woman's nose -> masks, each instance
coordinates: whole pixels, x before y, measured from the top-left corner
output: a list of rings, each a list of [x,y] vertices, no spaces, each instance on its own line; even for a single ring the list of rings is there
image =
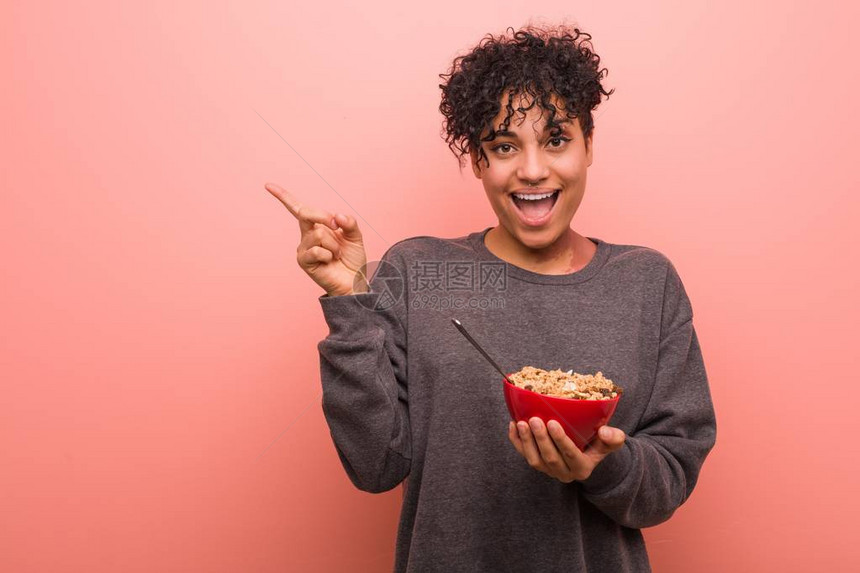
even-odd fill
[[[521,156],[521,163],[518,169],[518,177],[522,180],[532,182],[537,182],[541,181],[547,176],[548,170],[548,165],[549,161],[545,158],[541,152],[532,150],[524,152]]]

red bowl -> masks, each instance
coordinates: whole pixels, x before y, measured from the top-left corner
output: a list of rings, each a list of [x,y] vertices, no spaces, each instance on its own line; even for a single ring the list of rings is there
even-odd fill
[[[600,400],[571,399],[544,395],[517,387],[503,380],[504,394],[509,412],[514,421],[527,421],[533,417],[538,417],[546,423],[551,419],[559,422],[567,435],[582,451],[595,436],[599,428],[608,423],[618,404],[621,394],[612,399]]]

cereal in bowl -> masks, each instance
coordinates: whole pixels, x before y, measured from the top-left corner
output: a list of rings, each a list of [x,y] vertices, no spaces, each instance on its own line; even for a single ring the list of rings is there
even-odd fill
[[[622,393],[622,388],[616,385],[609,379],[604,377],[602,372],[598,372],[594,375],[574,374],[572,369],[566,372],[558,369],[549,371],[527,365],[519,371],[507,377],[517,387],[545,395],[571,399],[594,400],[607,400],[615,398]]]

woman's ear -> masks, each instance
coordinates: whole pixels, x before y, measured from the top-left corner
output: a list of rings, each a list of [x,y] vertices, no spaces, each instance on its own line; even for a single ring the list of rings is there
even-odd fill
[[[475,175],[478,179],[482,179],[482,173],[480,165],[478,163],[478,156],[476,151],[470,149],[470,155],[472,168]]]
[[[593,127],[589,134],[585,139],[586,153],[587,161],[587,165],[590,167],[593,161],[593,141],[594,129]]]

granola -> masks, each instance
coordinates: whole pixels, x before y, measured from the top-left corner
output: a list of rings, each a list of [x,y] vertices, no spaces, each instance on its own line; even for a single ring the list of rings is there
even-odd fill
[[[594,375],[575,374],[572,369],[566,372],[559,369],[549,371],[530,366],[526,366],[516,373],[509,375],[508,378],[515,386],[544,395],[573,399],[592,400],[607,400],[615,398],[622,393],[622,388],[616,385],[609,379],[604,377],[602,372],[598,372]]]

